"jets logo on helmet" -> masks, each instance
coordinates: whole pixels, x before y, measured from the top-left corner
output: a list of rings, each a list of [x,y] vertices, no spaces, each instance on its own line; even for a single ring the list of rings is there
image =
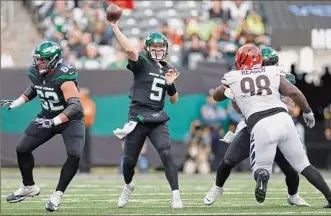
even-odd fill
[[[273,48],[269,47],[264,47],[266,48],[262,48],[261,52],[262,52],[263,63],[262,64],[263,66],[278,65],[279,59],[279,58],[276,51]]]
[[[164,60],[167,56],[168,52],[168,41],[166,37],[166,36],[159,32],[153,32],[149,34],[148,34],[144,42],[144,49],[148,57],[151,58],[156,61]]]
[[[235,57],[235,65],[238,70],[248,70],[252,69],[256,67],[261,67],[262,65],[262,53],[255,45],[247,44],[242,46],[237,50]]]
[[[58,63],[61,62],[62,58],[62,51],[60,45],[54,42],[50,41],[46,41],[38,45],[35,50],[33,55],[34,61],[38,68],[39,72],[39,73],[44,74],[55,68]]]

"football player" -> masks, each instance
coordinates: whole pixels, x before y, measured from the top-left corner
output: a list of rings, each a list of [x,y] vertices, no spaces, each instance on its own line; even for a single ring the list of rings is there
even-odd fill
[[[135,167],[146,137],[148,137],[151,142],[156,149],[163,163],[166,177],[172,190],[172,199],[171,204],[172,208],[177,209],[184,208],[179,191],[177,168],[172,157],[170,135],[167,123],[169,119],[168,115],[163,111],[166,94],[172,104],[177,103],[178,99],[178,93],[176,89],[175,82],[180,73],[169,66],[165,61],[168,51],[168,39],[161,33],[157,32],[153,32],[147,35],[144,42],[144,52],[138,52],[130,43],[126,36],[121,33],[117,22],[109,22],[119,43],[125,51],[129,60],[127,67],[133,74],[133,83],[130,94],[131,100],[129,108],[129,121],[123,129],[121,137],[125,137],[124,149],[123,170],[125,184],[118,201],[118,207],[122,208],[127,204],[134,189],[134,184],[132,181]]]
[[[250,141],[250,136],[247,130],[247,127],[244,120],[238,124],[235,134],[230,131],[226,134],[224,141],[230,143],[228,148],[223,159],[219,165],[217,170],[216,181],[212,188],[207,194],[204,199],[204,203],[207,205],[213,204],[216,200],[223,192],[223,186],[230,174],[232,169],[239,163],[245,159],[249,157]],[[287,201],[289,205],[304,206],[310,206],[307,202],[299,196],[298,192],[299,180],[299,175],[294,169],[288,162],[278,148],[277,149],[275,159],[275,161],[284,173],[286,177],[285,179],[288,190]],[[263,60],[262,65],[265,66],[274,65],[278,65],[279,58],[275,50],[270,47],[262,48],[262,54]],[[287,74],[287,79],[293,83],[295,82],[295,77],[291,74]],[[234,108],[240,113],[236,104],[232,100]],[[290,107],[288,104],[289,112],[291,112]]]
[[[63,194],[76,173],[78,168],[81,153],[84,143],[84,133],[85,129],[83,119],[83,109],[79,97],[77,78],[77,73],[75,67],[62,61],[62,51],[60,46],[56,43],[51,41],[41,43],[37,46],[34,52],[34,62],[28,72],[28,76],[31,81],[30,85],[18,99],[14,100],[1,100],[1,107],[6,107],[9,109],[14,109],[32,100],[36,97],[39,97],[42,109],[27,127],[19,144],[16,149],[19,168],[23,179],[21,187],[6,198],[9,203],[14,203],[22,201],[26,198],[39,195],[41,189],[35,183],[33,178],[34,158],[32,152],[57,134],[61,134],[63,138],[67,154],[67,159],[62,167],[58,184],[55,190],[46,203],[45,208],[49,211],[55,211],[59,208]]]
[[[256,181],[255,194],[256,200],[261,203],[265,200],[267,190],[267,186],[271,172],[277,146],[296,171],[301,174],[324,195],[328,202],[324,207],[331,208],[331,192],[323,177],[317,169],[310,164],[304,147],[301,142],[300,138],[292,119],[288,113],[286,105],[280,100],[280,94],[290,97],[303,111],[303,117],[307,125],[311,128],[315,125],[314,115],[305,97],[302,92],[287,80],[282,74],[282,70],[277,66],[270,66],[262,67],[262,55],[260,50],[255,45],[244,45],[237,50],[235,57],[235,63],[237,70],[226,73],[222,80],[222,85],[217,88],[213,96],[218,101],[226,99],[225,92],[228,88],[233,94],[235,100],[246,121],[247,129],[250,134],[250,161],[255,181]]]

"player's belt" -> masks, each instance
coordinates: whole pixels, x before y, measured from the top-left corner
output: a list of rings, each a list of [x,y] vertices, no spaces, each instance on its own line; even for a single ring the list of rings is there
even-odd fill
[[[250,134],[252,130],[256,123],[265,118],[276,114],[282,112],[287,112],[285,108],[279,107],[275,107],[277,108],[274,108],[266,110],[252,114],[249,118],[245,120],[247,125],[247,129]]]

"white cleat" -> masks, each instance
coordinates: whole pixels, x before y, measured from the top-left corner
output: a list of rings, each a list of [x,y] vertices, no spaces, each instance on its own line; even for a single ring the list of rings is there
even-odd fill
[[[40,190],[39,186],[35,185],[29,186],[24,186],[24,184],[22,183],[19,189],[18,189],[13,193],[7,196],[6,200],[10,203],[15,203],[23,201],[25,198],[30,197],[38,196],[40,194]]]
[[[58,210],[61,203],[61,200],[63,196],[63,192],[59,191],[55,191],[50,197],[50,198],[46,203],[45,207],[46,209],[47,210],[51,212],[56,211]]]
[[[119,198],[118,202],[118,206],[119,208],[123,208],[128,202],[131,196],[133,191],[134,191],[134,185],[132,182],[130,188],[129,188],[125,185]]]
[[[204,199],[204,204],[207,205],[212,205],[218,198],[223,192],[223,187],[219,187],[214,184],[213,186],[207,194]]]
[[[183,203],[180,197],[173,197],[171,203],[172,209],[183,209]]]
[[[297,194],[290,196],[289,194],[287,197],[287,201],[289,205],[294,206],[305,206],[309,207],[309,205],[304,199],[300,197],[298,193]]]

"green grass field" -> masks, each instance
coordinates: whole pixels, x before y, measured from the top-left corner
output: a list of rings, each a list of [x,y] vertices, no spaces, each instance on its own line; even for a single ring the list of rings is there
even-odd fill
[[[213,206],[205,206],[203,203],[203,198],[212,185],[215,176],[214,174],[206,176],[196,175],[179,175],[181,194],[185,208],[181,210],[171,210],[170,205],[171,193],[163,173],[143,174],[137,173],[134,180],[136,186],[135,191],[129,203],[126,207],[121,209],[117,208],[117,200],[120,194],[123,184],[122,176],[113,171],[105,170],[94,170],[93,175],[77,175],[69,187],[63,199],[59,211],[51,213],[47,212],[44,207],[46,201],[56,186],[58,178],[59,169],[35,169],[35,180],[41,188],[41,194],[37,197],[27,199],[20,203],[10,204],[6,202],[6,196],[10,193],[17,189],[20,183],[20,176],[17,169],[1,169],[1,215],[296,215],[300,214],[309,215],[331,215],[331,209],[325,209],[321,208],[326,202],[322,195],[307,182],[304,177],[300,177],[300,195],[310,203],[311,207],[293,207],[287,206],[286,199],[286,191],[283,174],[274,174],[269,184],[267,198],[264,204],[257,203],[254,196],[254,182],[250,173],[232,173],[226,185],[224,193]],[[331,173],[323,173],[330,186],[331,184]]]

